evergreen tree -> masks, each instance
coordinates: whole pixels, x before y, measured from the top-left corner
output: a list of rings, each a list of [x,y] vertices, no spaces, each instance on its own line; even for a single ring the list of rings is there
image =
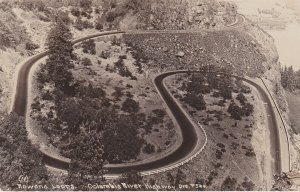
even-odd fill
[[[290,91],[294,91],[296,87],[297,82],[296,79],[297,79],[294,71],[292,66],[288,67],[285,66],[285,67],[281,69],[281,80],[282,86],[286,89]]]
[[[81,190],[89,190],[87,183],[98,183],[105,180],[103,176],[106,172],[104,168],[104,162],[105,162],[103,146],[101,142],[102,139],[96,134],[92,133],[90,134],[85,134],[83,133],[74,137],[73,136],[70,146],[71,150],[69,156],[71,159],[71,163],[70,167],[68,171],[68,177],[65,184],[76,184],[76,189]]]
[[[27,132],[25,126],[24,119],[20,118],[15,114],[11,114],[9,115],[5,115],[3,119],[0,119],[0,184],[1,188],[7,190],[20,190],[16,184],[37,185],[49,185],[47,171],[42,161],[42,155],[30,142],[27,137]],[[25,183],[19,180],[19,176],[27,176],[28,182]]]
[[[49,50],[49,54],[48,58],[46,62],[46,68],[48,75],[50,77],[51,83],[52,81],[57,89],[63,90],[69,87],[73,79],[72,73],[69,71],[74,67],[73,62],[74,57],[72,44],[71,39],[72,41],[72,35],[68,26],[63,21],[58,19],[54,26],[49,33],[47,41],[47,45]]]

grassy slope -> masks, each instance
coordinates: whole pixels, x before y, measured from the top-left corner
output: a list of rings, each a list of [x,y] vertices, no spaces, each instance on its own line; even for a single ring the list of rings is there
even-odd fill
[[[256,186],[260,186],[261,182],[256,157],[245,155],[249,151],[253,150],[252,143],[252,131],[256,129],[255,121],[253,115],[248,117],[244,117],[241,121],[237,121],[231,118],[227,111],[230,101],[226,102],[224,107],[221,107],[215,104],[222,98],[211,97],[211,94],[205,94],[204,98],[207,104],[207,109],[203,111],[197,111],[184,102],[183,103],[184,108],[189,112],[195,121],[200,121],[207,133],[208,138],[208,142],[207,146],[201,154],[195,160],[183,167],[183,171],[188,175],[187,180],[192,183],[198,178],[208,179],[209,175],[213,173],[217,175],[212,180],[211,186],[207,189],[213,190],[220,189],[220,186],[227,176],[237,179],[238,183],[242,183],[245,177],[246,177],[256,184]],[[174,80],[171,85],[171,79],[177,79],[175,78],[169,78],[167,85],[178,94],[182,96],[183,92],[178,90],[181,86],[180,79],[188,79],[187,75],[183,76],[179,75],[179,82]],[[225,151],[222,153],[221,158],[217,158],[216,151],[219,151],[223,148],[217,145],[224,145]],[[248,101],[251,103],[255,102],[251,94],[245,94]],[[218,115],[213,110],[220,111],[222,115]],[[237,93],[233,93],[233,98],[237,97]],[[221,117],[221,121],[216,119],[217,116]],[[235,98],[235,103],[239,103]],[[218,162],[220,167],[216,166]],[[193,169],[193,173],[189,171]],[[234,126],[235,122],[238,125]]]

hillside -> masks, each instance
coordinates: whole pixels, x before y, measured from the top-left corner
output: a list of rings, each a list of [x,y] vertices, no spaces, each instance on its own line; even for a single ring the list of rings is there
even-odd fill
[[[0,54],[0,120],[7,118],[4,114],[9,112],[19,67],[30,57],[48,49],[48,57],[39,61],[30,74],[28,89],[28,107],[23,114],[28,135],[22,139],[39,147],[56,158],[70,160],[67,179],[50,168],[52,174],[63,180],[59,183],[68,184],[77,181],[80,189],[86,190],[82,178],[89,175],[102,177],[105,165],[128,165],[156,160],[171,154],[180,146],[183,139],[179,121],[172,113],[173,109],[168,108],[160,92],[153,84],[154,77],[163,72],[177,70],[202,70],[209,73],[202,76],[185,75],[169,77],[165,81],[167,87],[194,123],[199,122],[207,132],[208,144],[199,156],[180,167],[160,174],[145,177],[133,182],[152,183],[156,179],[158,184],[169,184],[176,187],[194,184],[190,189],[198,189],[195,184],[207,186],[210,190],[256,190],[269,189],[273,175],[273,159],[270,134],[268,128],[268,113],[257,89],[234,78],[218,75],[210,76],[209,72],[214,71],[253,79],[263,78],[282,111],[286,111],[287,105],[281,83],[280,64],[273,38],[251,21],[239,15],[235,4],[213,0],[151,0],[147,1],[137,0],[66,0],[62,1],[50,0],[5,0],[0,2]],[[122,34],[93,38],[72,46],[72,40],[99,32],[115,30],[127,32]],[[127,172],[122,178],[118,178],[117,183],[130,177],[139,178],[138,172],[126,177]],[[0,158],[9,161],[3,154]],[[26,128],[22,120],[22,131]]]

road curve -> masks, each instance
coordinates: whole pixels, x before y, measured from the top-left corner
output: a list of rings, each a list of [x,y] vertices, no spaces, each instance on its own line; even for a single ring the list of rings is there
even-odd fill
[[[183,110],[164,84],[164,79],[169,76],[180,72],[168,72],[159,75],[154,78],[154,84],[157,90],[162,97],[162,98],[176,120],[180,128],[182,136],[182,144],[175,150],[167,156],[148,162],[139,164],[118,166],[119,167],[111,166],[106,166],[108,173],[107,172],[108,177],[113,177],[129,171],[134,170],[138,171],[145,175],[158,172],[161,170],[165,170],[171,167],[178,165],[191,157],[200,150],[205,143],[206,138],[202,136],[203,140],[198,140],[199,137],[201,139],[202,129],[190,119],[187,113]],[[68,169],[69,163],[53,158],[49,156],[45,156],[45,163],[50,166],[62,169]]]
[[[48,52],[49,51],[45,51],[43,52],[38,54],[30,58],[18,68],[17,75],[17,80],[14,93],[13,95],[14,99],[12,103],[12,104],[10,112],[14,112],[19,115],[22,116],[26,116],[27,107],[28,91],[28,86],[29,74],[32,67],[37,61],[47,56]],[[123,31],[111,31],[109,32],[105,32],[89,35],[85,37],[79,38],[71,42],[74,44],[79,43],[85,40],[97,37],[99,37],[109,35],[126,33]]]
[[[191,71],[174,71],[158,75],[154,80],[155,85],[162,98],[179,124],[183,138],[183,143],[179,148],[167,156],[151,162],[141,164],[113,167],[107,167],[108,171],[108,175],[117,175],[133,169],[141,172],[145,174],[155,173],[181,164],[191,157],[199,150],[201,150],[204,143],[204,141],[199,141],[197,134],[199,135],[199,127],[189,119],[188,115],[182,109],[164,85],[163,80],[165,77],[179,73],[191,73]],[[26,116],[27,101],[28,93],[28,78],[31,67],[39,60],[48,55],[48,50],[27,60],[19,69],[13,105],[10,112],[14,112],[21,116]],[[44,153],[44,160],[46,165],[60,169],[67,170],[69,166],[69,162],[52,157]],[[107,35],[126,33],[123,31],[114,31],[112,32],[106,32],[90,35],[73,41],[73,44],[79,43],[85,40]],[[277,163],[273,164],[276,168],[276,172],[281,170],[280,161],[280,151],[275,151],[279,147],[274,147],[275,150],[274,155]],[[249,80],[243,78],[241,79],[256,87],[262,95],[266,94],[260,86]],[[277,125],[274,125],[274,145],[277,146],[275,141],[278,137]],[[270,119],[270,125],[274,124],[274,112],[271,107],[270,112],[272,119]],[[244,17],[239,17],[236,23],[239,24]],[[270,100],[266,98],[266,102],[270,104]],[[199,72],[198,70],[193,72]]]

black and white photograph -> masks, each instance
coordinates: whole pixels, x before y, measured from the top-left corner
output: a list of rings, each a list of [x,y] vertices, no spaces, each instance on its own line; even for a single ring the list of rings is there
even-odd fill
[[[0,191],[300,191],[300,0],[0,0]]]

